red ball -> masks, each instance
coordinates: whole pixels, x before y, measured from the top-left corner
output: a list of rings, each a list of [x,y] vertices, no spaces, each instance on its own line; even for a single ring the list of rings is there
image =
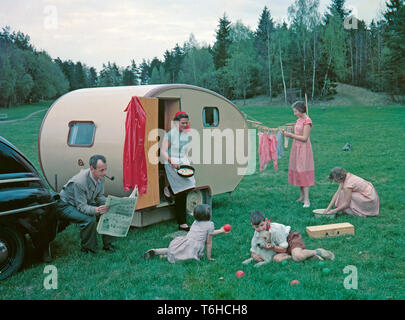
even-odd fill
[[[297,280],[293,280],[290,282],[290,286],[298,285],[301,283]]]
[[[244,276],[246,274],[241,270],[240,270],[236,272],[236,277],[238,277],[239,278]]]
[[[226,223],[223,227],[225,232],[227,232],[231,231],[231,225],[227,224]]]

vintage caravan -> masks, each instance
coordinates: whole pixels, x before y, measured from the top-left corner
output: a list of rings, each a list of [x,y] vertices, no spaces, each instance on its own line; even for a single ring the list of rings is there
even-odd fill
[[[163,138],[156,133],[166,132],[171,129],[173,116],[180,110],[187,112],[190,118],[191,127],[194,133],[193,140],[200,139],[192,150],[192,164],[195,169],[196,189],[188,195],[188,209],[199,203],[209,203],[214,195],[233,191],[240,182],[248,165],[249,149],[249,128],[244,116],[232,102],[220,95],[207,89],[188,85],[170,84],[164,85],[129,86],[80,89],[67,93],[54,102],[42,122],[38,142],[39,159],[43,174],[54,191],[59,192],[68,179],[82,169],[87,168],[90,156],[94,154],[103,154],[107,157],[108,170],[107,174],[110,178],[105,181],[105,193],[122,197],[129,196],[130,192],[123,189],[123,155],[125,135],[126,107],[133,96],[138,97],[146,114],[145,137],[145,153],[159,153],[159,143]],[[133,222],[133,226],[144,226],[172,218],[171,204],[165,197],[163,192],[166,182],[164,166],[161,162],[149,161],[147,156],[147,173],[148,177],[147,192],[138,198],[137,209]]]

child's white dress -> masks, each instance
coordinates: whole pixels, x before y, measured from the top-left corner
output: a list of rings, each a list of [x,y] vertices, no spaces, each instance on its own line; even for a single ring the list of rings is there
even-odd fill
[[[189,231],[186,236],[179,236],[172,240],[168,248],[168,261],[172,263],[183,260],[194,259],[198,260],[204,256],[204,252],[206,240],[208,235],[213,233],[214,229],[214,223],[211,221],[195,221],[191,226]]]

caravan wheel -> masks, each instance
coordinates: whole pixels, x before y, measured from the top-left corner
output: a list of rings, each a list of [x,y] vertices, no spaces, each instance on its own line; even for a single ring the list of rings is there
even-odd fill
[[[198,205],[203,204],[207,204],[211,206],[212,206],[212,199],[211,192],[209,187],[204,187],[199,189],[195,189],[189,192],[187,196],[187,210],[190,215],[193,215],[194,208]]]
[[[193,216],[193,212],[195,207],[198,205],[203,204],[203,199],[202,190],[191,190],[187,195],[187,210],[189,214]]]

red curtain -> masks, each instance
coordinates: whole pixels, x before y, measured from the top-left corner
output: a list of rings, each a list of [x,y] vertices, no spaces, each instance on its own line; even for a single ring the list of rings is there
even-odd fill
[[[145,151],[144,149],[145,135],[146,115],[139,98],[135,96],[131,98],[130,102],[124,112],[127,112],[125,127],[125,139],[123,155],[123,180],[124,190],[134,189],[137,184],[139,195],[147,193],[147,172]]]

